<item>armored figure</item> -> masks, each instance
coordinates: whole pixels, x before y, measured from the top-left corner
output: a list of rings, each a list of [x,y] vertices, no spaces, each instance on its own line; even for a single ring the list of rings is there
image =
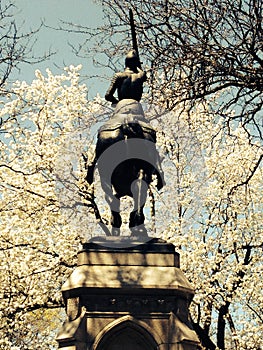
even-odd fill
[[[123,72],[119,72],[114,75],[109,88],[105,95],[105,99],[110,102],[115,106],[115,110],[109,120],[103,124],[99,131],[102,137],[101,131],[111,131],[119,129],[120,131],[125,129],[128,137],[140,137],[145,138],[142,135],[142,126],[148,129],[152,129],[149,122],[144,115],[143,109],[140,103],[143,91],[143,84],[146,80],[146,73],[139,68],[140,62],[137,54],[135,50],[130,50],[125,59],[125,69]],[[117,90],[118,100],[114,95]],[[155,134],[154,130],[152,134]]]
[[[112,102],[112,104],[116,104],[120,101],[124,99],[131,99],[135,100],[139,102],[141,99],[143,91],[143,84],[146,80],[146,73],[140,69],[140,62],[137,54],[135,50],[131,50],[127,55],[125,61],[125,71],[116,73],[113,78],[110,86],[105,95],[105,100]],[[117,89],[118,100],[114,96],[114,94]]]

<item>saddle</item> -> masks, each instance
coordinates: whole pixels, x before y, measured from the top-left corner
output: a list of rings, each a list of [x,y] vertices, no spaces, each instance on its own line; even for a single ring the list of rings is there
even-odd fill
[[[147,119],[145,118],[143,109],[141,105],[138,101],[131,99],[124,99],[119,101],[115,108],[115,110],[111,118],[101,126],[98,132],[99,133],[103,131],[113,131],[117,129],[128,130],[134,134],[133,137],[136,137],[137,133],[142,132],[150,133],[151,135],[155,135],[155,131],[152,127]]]

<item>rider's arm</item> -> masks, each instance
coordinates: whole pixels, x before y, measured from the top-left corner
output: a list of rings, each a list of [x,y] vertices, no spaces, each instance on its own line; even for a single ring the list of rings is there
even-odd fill
[[[119,75],[120,74],[116,73],[113,78],[111,82],[111,84],[107,91],[105,95],[105,99],[108,101],[112,102],[112,104],[114,104],[118,103],[118,101],[114,96],[114,94],[117,88],[118,88],[119,82]]]
[[[142,80],[144,83],[147,79],[146,74],[146,72],[142,70],[138,67],[137,68],[138,74],[139,76]]]

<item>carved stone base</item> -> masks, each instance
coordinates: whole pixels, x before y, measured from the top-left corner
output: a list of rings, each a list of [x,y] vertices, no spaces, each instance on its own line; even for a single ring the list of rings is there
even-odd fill
[[[147,242],[139,242],[131,237],[111,237],[107,238],[96,238],[85,244],[78,256],[78,265],[62,288],[68,318],[61,330],[57,339],[60,349],[69,350],[147,350],[151,349],[172,350],[190,350],[199,349],[199,341],[189,321],[188,312],[189,305],[194,295],[194,291],[180,269],[179,260],[179,254],[175,252],[173,245],[158,239],[151,239]]]

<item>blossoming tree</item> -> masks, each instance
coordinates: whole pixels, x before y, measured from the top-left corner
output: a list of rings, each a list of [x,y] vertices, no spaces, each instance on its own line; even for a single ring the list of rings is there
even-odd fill
[[[90,152],[96,130],[96,125],[112,112],[98,96],[92,101],[87,101],[87,87],[79,81],[79,67],[68,67],[63,74],[55,76],[48,70],[46,76],[37,71],[35,80],[30,84],[17,82],[10,93],[2,100],[0,116],[5,123],[0,135],[1,158],[0,162],[1,212],[0,250],[1,262],[0,279],[1,283],[0,300],[0,349],[55,349],[56,331],[61,320],[62,306],[60,287],[76,264],[76,254],[82,243],[92,236],[104,234],[97,224],[98,216],[94,216],[94,207],[85,194],[85,169],[82,154]],[[151,107],[146,113],[158,131],[158,147],[163,156],[163,167],[167,184],[162,193],[153,193],[146,205],[154,209],[154,220],[148,220],[149,233],[173,242],[181,256],[182,268],[196,290],[191,312],[192,321],[204,347],[208,349],[221,349],[254,350],[259,349],[263,334],[262,307],[262,230],[262,149],[259,143],[251,144],[247,133],[238,125],[230,125],[230,132],[226,134],[222,127],[223,119],[214,114],[208,103],[199,105],[189,114],[182,109],[175,112],[160,111],[157,106]],[[96,202],[102,217],[107,222],[109,213],[100,188],[96,187]]]

